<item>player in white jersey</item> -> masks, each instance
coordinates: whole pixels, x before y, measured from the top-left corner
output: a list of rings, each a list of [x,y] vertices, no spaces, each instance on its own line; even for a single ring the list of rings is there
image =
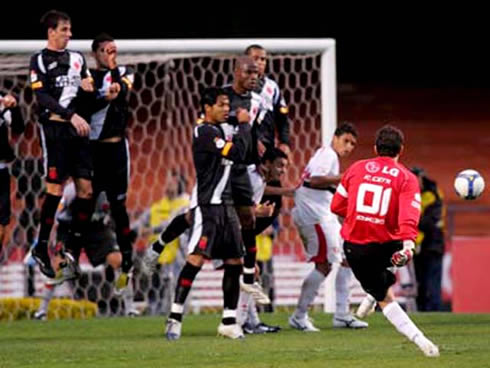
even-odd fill
[[[320,331],[313,324],[307,313],[307,308],[313,301],[321,284],[329,273],[334,263],[340,264],[336,279],[336,309],[333,320],[333,327],[360,328],[366,328],[368,324],[353,317],[349,311],[349,284],[352,273],[346,262],[342,252],[342,240],[340,234],[341,226],[337,217],[330,211],[330,205],[336,186],[340,181],[339,157],[344,157],[349,155],[356,146],[358,133],[356,129],[351,123],[344,123],[336,129],[331,146],[318,149],[307,165],[302,176],[302,183],[295,193],[295,206],[292,211],[293,218],[305,247],[307,261],[315,263],[315,267],[303,282],[297,308],[289,320],[290,326],[297,329],[308,332]]]

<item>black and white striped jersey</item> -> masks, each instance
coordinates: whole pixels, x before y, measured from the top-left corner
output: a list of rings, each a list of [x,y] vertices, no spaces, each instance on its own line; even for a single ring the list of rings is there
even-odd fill
[[[196,174],[197,192],[197,205],[204,205],[232,204],[231,187],[229,178],[232,164],[238,162],[243,162],[246,153],[247,142],[250,138],[250,126],[247,124],[239,124],[237,134],[233,137],[232,141],[226,141],[224,133],[220,126],[204,122],[194,127],[193,142],[193,155]]]
[[[251,133],[250,139],[247,146],[247,152],[244,164],[253,164],[258,162],[257,143],[257,125],[260,124],[260,119],[265,111],[261,110],[261,96],[253,91],[246,92],[245,94],[237,94],[230,85],[223,87],[225,92],[228,96],[230,101],[230,111],[228,121],[227,123],[221,124],[223,130],[228,141],[232,138],[237,131],[238,124],[237,111],[239,108],[243,108],[249,112],[250,119]]]
[[[290,131],[288,115],[288,107],[278,85],[273,79],[266,77],[260,79],[255,92],[259,94],[261,98],[261,109],[265,112],[260,120],[260,123],[257,128],[257,135],[259,140],[267,147],[273,147],[275,144],[276,131],[280,143],[289,144],[289,139]]]
[[[43,49],[31,57],[30,66],[30,84],[37,98],[41,123],[48,121],[54,113],[64,120],[69,121],[77,109],[76,102],[81,80],[90,76],[84,56],[79,52],[69,50],[55,51],[47,49]]]
[[[115,137],[124,137],[128,119],[129,117],[127,96],[134,82],[134,71],[131,67],[119,66],[112,70],[91,70],[91,74],[94,78],[95,94],[92,94],[93,98],[88,109],[90,109],[89,117],[91,127],[90,140],[100,140]],[[121,89],[117,98],[108,102],[105,98],[108,88],[113,83],[119,83]]]
[[[19,134],[23,132],[25,127],[24,120],[21,113],[19,105],[13,108],[5,108],[1,100],[6,94],[0,92],[0,163],[10,162],[15,158],[13,150],[9,143],[8,126],[14,134]]]

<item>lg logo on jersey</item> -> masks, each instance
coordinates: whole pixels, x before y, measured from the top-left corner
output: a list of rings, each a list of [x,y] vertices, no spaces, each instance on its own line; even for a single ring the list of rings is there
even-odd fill
[[[382,170],[382,173],[385,174],[390,175],[394,177],[397,177],[399,173],[399,169],[395,168],[388,168],[388,166],[384,166]]]

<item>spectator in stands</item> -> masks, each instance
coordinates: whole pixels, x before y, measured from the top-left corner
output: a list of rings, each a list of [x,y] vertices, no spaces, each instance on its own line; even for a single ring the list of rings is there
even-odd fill
[[[418,177],[421,190],[421,217],[419,225],[419,232],[416,241],[418,247],[418,251],[414,258],[415,269],[418,286],[417,307],[419,311],[436,311],[441,309],[441,290],[442,268],[442,261],[444,250],[444,226],[445,208],[443,200],[443,194],[436,182],[427,176],[424,170],[418,167],[414,167],[410,170]]]

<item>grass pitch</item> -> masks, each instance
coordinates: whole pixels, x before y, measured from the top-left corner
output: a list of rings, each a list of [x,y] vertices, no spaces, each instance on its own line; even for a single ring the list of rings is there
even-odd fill
[[[117,368],[122,367],[140,368],[147,367],[248,367],[252,368],[261,367],[408,367],[412,368],[423,367],[490,367],[490,315],[462,315],[443,313],[412,314],[412,319],[440,348],[441,358],[425,358],[415,345],[404,338],[387,322],[381,313],[376,313],[368,319],[370,328],[363,330],[332,329],[331,324],[332,315],[317,313],[312,315],[316,325],[323,330],[318,333],[304,333],[287,327],[287,313],[277,313],[262,316],[266,323],[282,325],[283,330],[277,334],[247,336],[243,341],[231,341],[216,337],[216,329],[220,319],[219,315],[195,315],[185,316],[182,339],[175,342],[167,342],[163,336],[164,318],[153,317],[47,321],[24,321],[0,323],[0,368],[34,367],[38,368],[105,367]]]

